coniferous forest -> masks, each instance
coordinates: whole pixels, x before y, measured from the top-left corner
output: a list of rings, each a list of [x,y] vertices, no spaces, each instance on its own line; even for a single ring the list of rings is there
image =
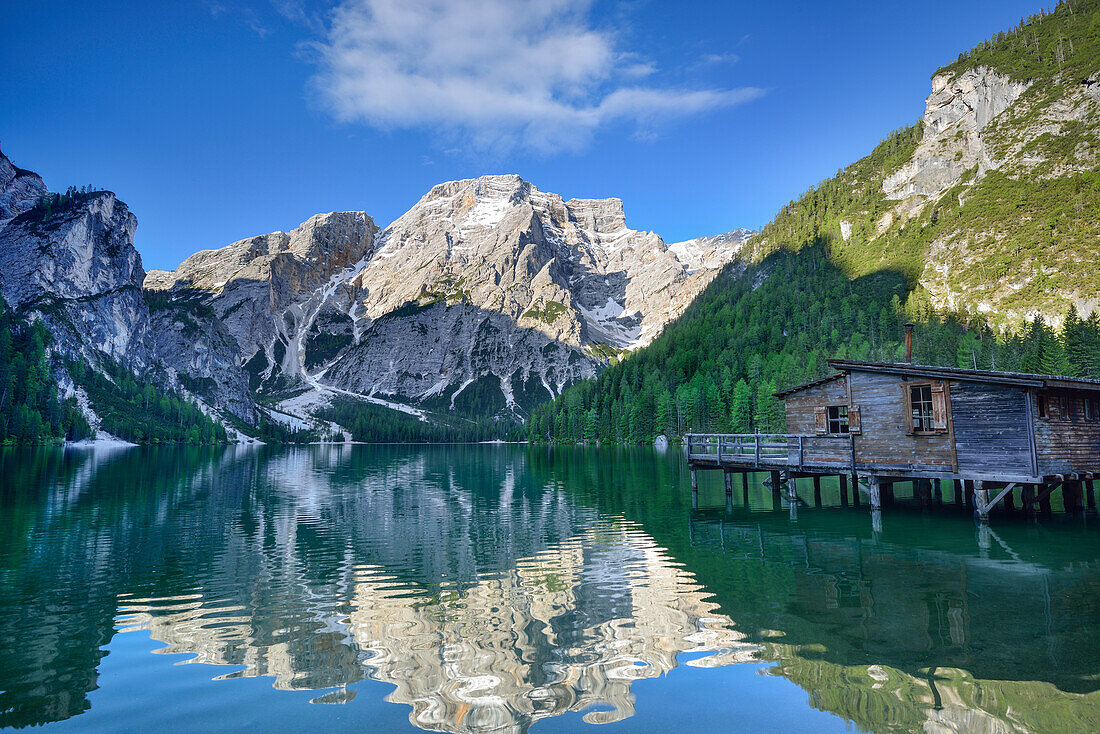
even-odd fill
[[[556,400],[535,409],[527,428],[532,441],[627,443],[652,441],[658,434],[675,438],[690,432],[766,433],[784,431],[784,410],[773,392],[829,374],[827,358],[881,361],[902,361],[905,321],[917,323],[913,360],[921,364],[1092,377],[1100,377],[1100,318],[1094,313],[1087,321],[1070,312],[1060,332],[1037,319],[1017,334],[994,333],[981,317],[937,313],[909,296],[904,274],[886,271],[850,279],[834,264],[824,241],[795,252],[779,252],[746,269],[729,266],[673,325],[650,345],[608,369],[597,378],[569,388]]]
[[[41,321],[27,322],[16,315],[0,300],[0,444],[50,443],[65,440],[79,440],[92,437],[93,432],[74,398],[59,399],[56,373],[48,349],[52,337]],[[89,404],[101,420],[101,428],[114,436],[137,443],[180,443],[199,444],[222,443],[226,441],[226,430],[185,397],[139,379],[124,367],[105,360],[96,370],[79,360],[65,365],[74,383],[86,394]]]
[[[47,353],[50,334],[40,321],[29,325],[16,317],[0,298],[0,443],[28,443],[83,439],[91,435],[91,430],[73,398],[59,401],[57,386],[52,374]]]

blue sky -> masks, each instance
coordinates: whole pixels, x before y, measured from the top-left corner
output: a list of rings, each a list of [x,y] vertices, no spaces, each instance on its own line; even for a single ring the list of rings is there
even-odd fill
[[[565,197],[622,197],[630,227],[658,232],[668,241],[765,224],[781,205],[870,150],[888,131],[919,119],[932,72],[965,49],[1041,7],[1016,0],[927,0],[923,2],[661,2],[646,0],[350,0],[311,3],[294,0],[185,0],[135,3],[98,2],[4,2],[0,11],[0,147],[18,165],[40,172],[53,190],[89,184],[114,190],[140,220],[135,241],[147,268],[171,268],[190,253],[265,232],[291,229],[317,211],[366,210],[381,227],[400,215],[436,182],[493,173],[513,173]]]

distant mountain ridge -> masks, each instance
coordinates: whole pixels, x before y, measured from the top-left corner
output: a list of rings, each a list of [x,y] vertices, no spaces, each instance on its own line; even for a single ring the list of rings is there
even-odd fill
[[[629,229],[620,199],[562,199],[510,174],[438,184],[385,230],[363,211],[316,214],[291,232],[273,232],[191,255],[174,271],[145,271],[132,242],[138,219],[109,191],[50,193],[37,174],[18,168],[0,153],[0,293],[19,319],[41,320],[52,336],[53,369],[64,396],[75,396],[93,427],[99,427],[95,407],[64,366],[79,359],[110,380],[117,366],[167,390],[179,391],[234,429],[248,433],[265,419],[283,424],[287,430],[318,429],[321,435],[348,435],[341,427],[319,416],[339,401],[375,403],[421,419],[523,420],[528,411],[632,349],[648,343],[689,304],[723,266],[738,257],[752,233],[745,230],[668,245],[658,235]]]
[[[556,396],[566,386],[596,374],[606,360],[651,341],[727,263],[737,258],[752,233],[745,230],[668,246],[658,235],[629,229],[620,199],[561,199],[511,174],[442,183],[432,188],[410,210],[381,231],[364,211],[317,215],[292,232],[263,235],[189,257],[174,271],[150,271],[144,288],[176,300],[197,299],[210,306],[235,337],[260,386],[276,396],[291,391],[278,410],[298,414],[323,405],[332,394],[357,397],[419,413],[423,409],[523,417],[532,406]],[[314,395],[302,397],[294,386],[310,387]]]

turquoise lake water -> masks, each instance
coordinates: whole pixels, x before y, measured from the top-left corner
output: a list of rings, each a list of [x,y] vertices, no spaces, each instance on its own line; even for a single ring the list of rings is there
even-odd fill
[[[685,459],[677,450],[487,446],[365,446],[0,450],[0,726],[88,732],[227,731],[653,732],[658,731],[1100,732],[1100,517],[1005,520],[981,529],[966,512],[909,506],[903,497],[874,524],[866,507],[841,507],[836,484],[826,480],[818,507],[811,488],[794,508],[755,479],[726,499],[720,474],[702,474],[698,506],[693,508]]]

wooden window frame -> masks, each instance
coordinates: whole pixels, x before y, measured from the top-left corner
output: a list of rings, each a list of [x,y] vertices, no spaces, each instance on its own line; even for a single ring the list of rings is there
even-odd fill
[[[850,431],[849,406],[843,404],[826,406],[827,435],[848,435]],[[837,430],[833,430],[835,423]],[[836,417],[833,416],[835,410]],[[843,409],[843,415],[840,414]]]
[[[941,435],[948,432],[949,410],[949,396],[947,384],[943,381],[927,380],[923,381],[902,381],[904,399],[906,435],[927,436]],[[928,428],[917,429],[914,424],[912,396],[913,389],[928,388],[931,408],[927,420],[932,426]]]
[[[1090,396],[1085,396],[1083,399],[1083,419],[1087,422],[1096,422],[1100,417],[1097,413],[1098,406],[1096,399]]]
[[[1063,394],[1058,396],[1060,417],[1062,421],[1069,422],[1073,420],[1072,402],[1069,396]]]
[[[1039,419],[1045,420],[1049,420],[1050,416],[1049,396],[1045,393],[1037,393],[1037,415]]]

